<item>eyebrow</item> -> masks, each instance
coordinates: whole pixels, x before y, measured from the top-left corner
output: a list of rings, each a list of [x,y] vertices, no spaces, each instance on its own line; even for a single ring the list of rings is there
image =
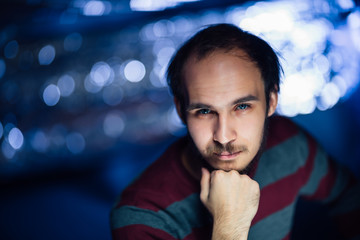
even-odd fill
[[[254,101],[259,101],[259,98],[253,95],[247,95],[247,96],[239,98],[234,101],[233,101],[232,105],[234,105],[245,102]]]
[[[259,101],[259,98],[253,95],[247,95],[247,96],[239,98],[235,100],[230,104],[233,105],[234,105],[246,102],[253,101]],[[192,103],[187,107],[186,111],[191,111],[195,109],[211,109],[212,107],[213,106],[201,103]]]

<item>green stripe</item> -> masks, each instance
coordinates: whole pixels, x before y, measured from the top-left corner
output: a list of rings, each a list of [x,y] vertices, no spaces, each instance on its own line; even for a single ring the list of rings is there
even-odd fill
[[[293,203],[279,211],[278,211],[271,215],[263,219],[250,228],[249,235],[248,239],[250,240],[254,239],[255,240],[259,239],[274,240],[283,239],[289,232],[292,226],[293,215],[295,210],[296,203],[294,201]]]
[[[123,227],[135,224],[144,224],[153,228],[162,229],[169,231],[168,228],[169,228],[161,215],[153,211],[131,206],[124,206],[117,209],[113,210],[111,216],[112,228],[114,229]]]
[[[330,202],[334,200],[343,192],[345,187],[347,186],[350,179],[350,173],[345,169],[342,166],[336,165],[336,181],[333,187],[330,195],[327,200],[327,202]],[[357,190],[353,190],[356,192],[356,191],[358,192],[349,198],[351,198],[358,199],[359,195],[359,189]],[[346,198],[346,196],[343,197]],[[357,188],[359,187],[358,185]]]
[[[320,147],[318,147],[315,162],[314,168],[308,181],[306,185],[301,189],[300,194],[303,195],[311,195],[315,193],[319,186],[321,180],[328,174],[329,168],[328,163],[329,159],[327,153]],[[335,173],[336,178],[335,182],[333,186],[329,186],[331,189],[331,193],[327,198],[322,201],[326,203],[333,201],[340,195],[341,195],[349,180],[349,174],[346,169],[340,166],[336,165],[337,166],[333,169],[337,172]],[[342,211],[346,211],[346,209],[350,210],[350,208],[356,206],[355,202],[357,201],[360,202],[359,189],[354,189],[352,194],[350,191],[349,198],[345,195],[342,196],[343,201],[345,201],[341,208],[344,209]]]
[[[328,158],[326,154],[323,149],[318,146],[316,150],[316,154],[315,159],[314,166],[308,181],[300,191],[300,195],[311,195],[315,193],[319,186],[319,184],[322,178],[327,174],[328,170]]]
[[[211,218],[199,198],[199,194],[193,194],[181,201],[176,202],[172,204],[167,208],[165,210],[155,211],[144,209],[132,206],[123,206],[117,209],[113,210],[111,218],[113,228],[119,228],[135,224],[145,225],[150,227],[163,230],[177,239],[182,239],[192,232],[193,228],[201,227],[209,223]]]
[[[309,152],[308,146],[307,139],[304,133],[300,133],[295,136],[286,140],[286,141],[264,152],[259,162],[254,178],[259,184],[261,189],[262,188],[296,172],[300,167],[304,165],[308,156]]]

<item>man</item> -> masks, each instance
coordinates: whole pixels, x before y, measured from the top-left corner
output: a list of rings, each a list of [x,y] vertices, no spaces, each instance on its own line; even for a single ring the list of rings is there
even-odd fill
[[[350,220],[359,208],[359,196],[346,193],[356,191],[348,174],[333,163],[312,138],[287,119],[279,117],[270,117],[274,114],[277,104],[281,68],[275,52],[265,41],[232,25],[218,24],[202,30],[194,36],[182,46],[171,61],[168,71],[168,82],[174,96],[174,102],[179,115],[188,128],[188,135],[175,143],[132,184],[122,194],[121,199],[111,213],[113,239],[289,239],[297,199],[301,196],[333,203],[333,208],[339,219],[347,219],[344,232],[351,237],[360,236],[358,230],[349,233],[358,223]],[[345,208],[341,208],[343,201],[348,203]]]

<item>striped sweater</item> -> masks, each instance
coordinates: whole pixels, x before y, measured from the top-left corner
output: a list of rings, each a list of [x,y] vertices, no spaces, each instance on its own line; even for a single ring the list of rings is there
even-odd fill
[[[249,175],[259,183],[261,192],[258,212],[253,219],[248,239],[289,239],[297,200],[300,196],[305,198],[323,201],[331,206],[331,212],[340,223],[340,230],[350,239],[360,235],[360,210],[360,191],[358,186],[347,171],[336,165],[310,136],[299,128],[288,119],[280,117],[271,117],[269,124],[269,132],[266,145],[266,149],[261,158],[257,161],[253,170]],[[186,143],[184,138],[175,143],[137,179],[128,187],[124,190],[119,201],[112,210],[111,215],[112,234],[114,239],[129,239],[133,240],[156,239],[211,239],[212,218],[199,199],[200,183],[189,174],[182,164],[180,156]]]

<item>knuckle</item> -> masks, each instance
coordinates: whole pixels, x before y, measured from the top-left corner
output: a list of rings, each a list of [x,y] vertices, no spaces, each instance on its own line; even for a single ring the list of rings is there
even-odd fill
[[[222,170],[214,170],[213,172],[212,170],[211,177],[218,177],[223,175],[224,173],[224,171]]]
[[[239,171],[233,170],[232,170],[228,172],[229,174],[229,175],[233,176],[237,176],[241,175],[237,172]]]
[[[251,181],[251,178],[247,175],[244,174],[240,175],[241,180],[245,182],[247,182]]]

